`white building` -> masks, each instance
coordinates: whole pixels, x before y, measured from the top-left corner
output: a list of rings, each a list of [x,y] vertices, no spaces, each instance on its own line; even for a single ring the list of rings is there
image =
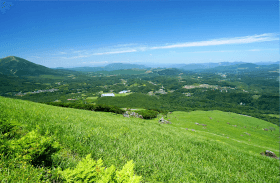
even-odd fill
[[[124,91],[120,91],[119,94],[127,93],[129,91],[126,90],[122,90]]]
[[[114,93],[105,93],[107,94],[102,94],[101,97],[109,96],[114,97],[115,96]]]

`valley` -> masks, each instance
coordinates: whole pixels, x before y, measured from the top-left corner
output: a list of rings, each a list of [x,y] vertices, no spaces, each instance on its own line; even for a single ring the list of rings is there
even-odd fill
[[[280,182],[280,120],[279,19],[279,2],[275,1],[143,1],[90,1],[1,1],[0,58],[0,183],[276,183]]]
[[[274,158],[261,155],[264,151],[272,151],[279,158],[279,88],[278,73],[269,71],[277,69],[266,66],[267,70],[263,69],[259,73],[249,70],[241,73],[200,71],[194,70],[190,71],[173,68],[149,68],[138,73],[135,69],[110,71],[115,73],[102,74],[97,72],[67,71],[55,74],[45,72],[40,75],[30,73],[26,75],[6,75],[2,72],[1,77],[0,100],[1,142],[0,163],[2,167],[0,176],[0,180],[23,182],[53,181],[64,182],[67,177],[67,170],[71,171],[90,154],[93,161],[102,159],[104,167],[115,166],[116,170],[120,170],[127,164],[134,173],[127,177],[133,179],[148,182],[230,182],[279,182],[279,160]],[[45,150],[46,144],[37,147],[38,151],[35,152],[32,143],[35,136],[40,142],[49,143],[49,152]],[[124,114],[133,112],[143,115],[143,119]],[[9,62],[16,68],[14,61],[21,62],[15,56]],[[20,146],[15,144],[24,142],[32,144],[28,146]],[[168,120],[167,124],[158,122],[161,118]],[[114,94],[113,98],[101,95],[108,93]],[[117,179],[116,174],[112,173],[110,178]],[[50,153],[43,156],[39,153]],[[128,164],[132,159],[134,164]],[[41,160],[34,159],[39,156]]]

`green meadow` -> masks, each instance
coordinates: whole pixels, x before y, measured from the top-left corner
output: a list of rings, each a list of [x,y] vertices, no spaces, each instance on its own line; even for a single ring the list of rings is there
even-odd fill
[[[145,120],[137,118],[127,118],[113,113],[97,112],[51,106],[32,102],[0,97],[0,107],[7,120],[20,124],[23,135],[35,129],[41,136],[51,137],[62,146],[60,150],[52,156],[52,165],[48,167],[35,167],[25,162],[17,162],[17,166],[13,166],[17,158],[7,160],[3,154],[0,155],[0,163],[1,167],[0,180],[4,182],[38,182],[40,176],[45,175],[44,182],[52,182],[58,166],[63,170],[74,167],[89,154],[95,160],[102,159],[105,167],[113,165],[119,170],[129,161],[133,159],[135,174],[142,177],[141,182],[279,182],[279,160],[260,155],[262,151],[269,150],[275,152],[279,157],[279,127],[271,123],[258,119],[233,113],[214,111],[174,112],[163,117],[169,120],[172,124],[159,124],[158,121],[162,116],[152,120]],[[276,129],[264,132],[263,128]],[[204,124],[208,126],[195,125],[195,123]]]
[[[127,96],[128,95],[133,94],[131,93],[118,93],[114,95],[116,96],[115,97]]]

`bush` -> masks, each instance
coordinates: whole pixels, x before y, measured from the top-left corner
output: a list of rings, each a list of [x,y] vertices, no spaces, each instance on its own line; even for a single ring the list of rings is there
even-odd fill
[[[141,176],[134,175],[134,171],[133,169],[134,165],[132,161],[127,162],[127,164],[119,171],[117,171],[114,165],[108,168],[103,167],[103,163],[101,159],[97,160],[99,161],[95,161],[91,158],[90,154],[85,157],[87,158],[82,159],[74,169],[59,170],[60,174],[63,176],[67,183],[68,182],[92,182],[105,183],[109,182],[122,183],[139,183],[141,179]]]
[[[125,112],[125,111],[120,108],[115,106],[111,106],[102,104],[99,104],[95,106],[94,109],[96,111],[112,112],[114,113],[121,114]]]
[[[138,114],[142,115],[144,119],[149,119],[156,118],[158,114],[158,112],[157,111],[149,110],[141,110],[143,111],[139,111]]]
[[[120,114],[124,113],[125,111],[120,108],[115,106],[111,106],[102,104],[95,105],[89,104],[84,104],[68,103],[62,103],[50,102],[45,104],[51,105],[63,107],[72,108],[88,110],[91,110],[107,112],[111,112],[115,113]]]
[[[27,162],[30,162],[32,165],[37,166],[42,165],[47,166],[51,166],[52,164],[52,160],[51,158],[52,154],[56,152],[60,149],[60,145],[56,142],[55,142],[53,138],[49,137],[42,136],[35,132],[36,131],[32,131],[27,134],[21,138],[17,140],[12,140],[8,143],[10,143],[10,147],[11,153],[15,155],[15,157],[19,158]]]
[[[11,139],[17,136],[18,136],[19,131],[20,129],[20,125],[17,121],[11,120],[8,117],[8,115],[4,109],[0,106],[0,138],[4,138]]]
[[[11,139],[18,136],[19,135],[20,125],[18,122],[14,121],[10,121],[4,118],[0,118],[0,132],[1,138]]]
[[[18,122],[11,120],[7,117],[7,115],[3,109],[3,108],[0,107],[0,154],[7,155],[8,155],[10,151],[9,140],[16,138],[19,138],[22,134],[20,125]]]

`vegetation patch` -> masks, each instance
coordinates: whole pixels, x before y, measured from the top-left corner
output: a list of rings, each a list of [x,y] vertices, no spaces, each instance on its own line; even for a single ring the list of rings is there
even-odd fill
[[[77,166],[73,169],[67,169],[63,171],[59,170],[59,172],[67,182],[98,182],[107,183],[111,182],[122,183],[139,183],[141,180],[141,176],[134,175],[134,171],[133,169],[134,165],[132,160],[128,162],[123,166],[122,170],[116,170],[115,166],[113,165],[108,168],[103,167],[103,162],[100,158],[98,161],[94,161],[91,157],[91,154],[89,154],[79,162]]]

